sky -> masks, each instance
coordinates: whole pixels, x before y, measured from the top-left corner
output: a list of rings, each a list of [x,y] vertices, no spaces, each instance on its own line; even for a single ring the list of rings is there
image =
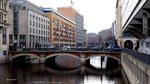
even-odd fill
[[[109,29],[112,25],[112,24],[115,20],[115,10],[116,0],[72,0],[73,4],[72,7],[76,10],[81,14],[84,16],[84,29],[88,30],[87,31],[87,33],[97,33],[104,29]],[[57,10],[57,7],[64,7],[71,6],[71,0],[27,0],[33,3],[38,6],[43,7],[49,7],[54,9]]]

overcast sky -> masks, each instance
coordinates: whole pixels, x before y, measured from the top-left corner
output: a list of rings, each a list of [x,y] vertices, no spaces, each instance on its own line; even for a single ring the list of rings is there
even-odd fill
[[[73,4],[73,8],[74,8],[84,16],[84,27],[87,31],[89,34],[89,32],[93,32],[97,33],[102,30],[105,29],[107,29],[111,27],[112,23],[115,19],[115,10],[116,0],[72,0],[74,5]],[[72,5],[70,4],[71,0],[27,0],[29,1],[37,5],[37,6],[46,7],[50,7],[56,10],[57,10],[57,7],[68,6]]]

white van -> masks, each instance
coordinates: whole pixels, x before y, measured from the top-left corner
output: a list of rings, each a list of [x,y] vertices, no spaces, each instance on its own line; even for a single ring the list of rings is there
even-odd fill
[[[70,50],[71,50],[70,46],[63,46],[62,49],[63,51]]]

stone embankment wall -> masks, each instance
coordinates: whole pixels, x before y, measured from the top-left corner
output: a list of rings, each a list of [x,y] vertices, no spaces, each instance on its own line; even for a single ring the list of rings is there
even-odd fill
[[[142,60],[140,60],[136,58],[133,56],[132,55],[134,54],[127,53],[123,52],[121,56],[122,56],[121,59],[121,64],[123,68],[130,83],[131,84],[150,84],[150,65],[142,62],[144,60],[144,56]],[[136,54],[138,54],[137,52]]]

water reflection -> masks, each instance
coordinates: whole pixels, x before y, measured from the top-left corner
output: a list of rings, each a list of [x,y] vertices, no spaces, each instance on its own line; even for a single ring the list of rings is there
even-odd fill
[[[99,56],[101,57],[94,57],[90,59],[90,64],[97,68],[105,69],[107,64],[107,57],[103,57]]]
[[[100,76],[85,76],[84,79],[84,84],[116,84],[114,80],[108,80],[107,77],[103,76],[99,77]],[[119,82],[118,84],[120,84]],[[101,81],[100,82],[100,80],[101,80]],[[117,81],[116,80],[116,82],[117,82]]]
[[[121,73],[120,68],[116,69],[112,71],[107,71],[93,70],[88,68],[84,66],[81,67],[76,69],[71,70],[59,71],[61,70],[56,70],[52,68],[48,67],[43,64],[39,65],[40,64],[28,65],[24,65],[18,66],[11,64],[6,64],[4,65],[0,65],[0,76],[1,84],[125,84],[124,82],[124,78],[123,78]]]

